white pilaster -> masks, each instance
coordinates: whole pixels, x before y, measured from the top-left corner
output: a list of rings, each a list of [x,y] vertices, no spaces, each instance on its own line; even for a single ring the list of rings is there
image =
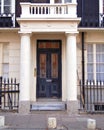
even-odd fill
[[[77,67],[76,58],[76,34],[73,34],[67,33],[67,37],[66,50],[66,78],[67,92],[67,101],[76,101],[77,99],[77,77],[76,72],[77,68],[75,67]]]
[[[30,99],[30,56],[31,48],[30,44],[31,46],[30,41],[30,33],[23,33],[25,34],[21,34],[21,53],[20,57],[21,55],[20,59],[21,57],[20,70],[20,102],[29,101]]]

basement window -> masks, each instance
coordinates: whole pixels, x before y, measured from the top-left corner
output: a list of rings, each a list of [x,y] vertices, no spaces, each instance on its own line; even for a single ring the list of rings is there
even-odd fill
[[[95,106],[95,111],[104,111],[104,104],[98,104],[96,105]]]

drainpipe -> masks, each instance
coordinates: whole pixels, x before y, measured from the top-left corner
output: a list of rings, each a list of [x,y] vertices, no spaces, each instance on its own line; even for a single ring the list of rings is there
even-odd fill
[[[82,32],[82,85],[83,91],[82,89],[83,98],[84,102],[83,107],[85,107],[85,85],[84,87],[85,79],[85,64],[84,51],[84,46],[85,48],[84,43],[84,32]]]

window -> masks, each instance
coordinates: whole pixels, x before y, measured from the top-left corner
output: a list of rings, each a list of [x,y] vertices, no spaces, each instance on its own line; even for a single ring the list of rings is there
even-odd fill
[[[64,3],[71,2],[73,0],[55,0],[55,3]]]
[[[6,44],[6,42],[3,46],[3,55],[2,68],[2,74],[3,78],[8,78],[9,76],[9,44]]]
[[[65,0],[65,3],[70,2],[72,2],[72,0]]]
[[[60,0],[55,0],[55,3],[62,3],[62,1]]]
[[[96,45],[96,79],[99,80],[104,80],[104,45],[102,44],[100,45]]]
[[[7,63],[3,63],[3,71],[2,69],[3,73],[3,78],[8,78],[9,76],[9,64]]]
[[[104,80],[104,44],[88,44],[87,49],[87,76],[88,80],[96,80],[101,81],[99,80]]]
[[[87,76],[88,80],[93,80],[94,79],[93,74],[93,46],[89,44],[87,48]]]
[[[0,0],[0,13],[3,14],[7,14],[11,13],[11,0]]]

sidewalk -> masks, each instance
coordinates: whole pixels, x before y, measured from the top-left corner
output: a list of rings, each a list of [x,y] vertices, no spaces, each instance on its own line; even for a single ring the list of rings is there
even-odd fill
[[[21,115],[17,113],[1,113],[0,115],[4,115],[5,117],[5,127],[1,128],[0,129],[1,130],[52,130],[47,128],[48,117],[56,117],[57,121],[57,128],[55,129],[51,129],[54,130],[88,130],[87,127],[87,121],[89,118],[94,119],[96,120],[97,128],[96,130],[104,130],[104,114],[96,114],[92,115],[88,114],[69,115],[65,113],[66,114],[60,114],[61,112],[60,113],[56,112],[43,112],[39,111],[41,112],[25,115]]]

